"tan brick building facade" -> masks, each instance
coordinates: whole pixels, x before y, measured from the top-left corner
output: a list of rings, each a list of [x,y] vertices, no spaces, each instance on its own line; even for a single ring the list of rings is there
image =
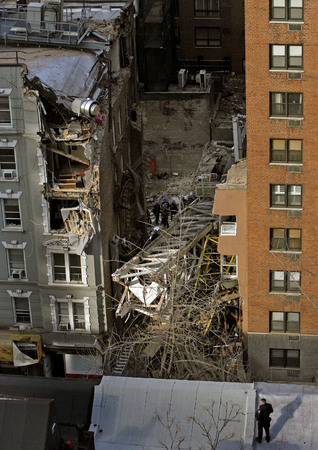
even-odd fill
[[[317,80],[318,76],[317,57],[317,3],[313,0],[249,0],[245,5],[246,54],[247,140],[247,256],[248,281],[246,301],[248,310],[244,326],[250,370],[258,377],[268,380],[315,381],[318,367],[318,300],[317,295],[318,277],[317,232],[317,164],[315,155],[318,141]]]

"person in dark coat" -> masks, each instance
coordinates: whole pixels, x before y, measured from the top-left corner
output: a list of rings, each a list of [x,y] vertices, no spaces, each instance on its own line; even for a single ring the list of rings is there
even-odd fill
[[[266,399],[264,398],[263,397],[260,401],[260,405],[258,409],[255,414],[255,416],[258,422],[258,435],[257,439],[258,443],[261,443],[263,434],[263,428],[264,428],[266,436],[266,441],[269,442],[270,440],[270,436],[269,432],[270,424],[271,420],[270,415],[273,411],[272,405],[268,403],[266,403]]]
[[[155,201],[153,209],[153,213],[155,217],[155,224],[158,225],[159,223],[160,207],[160,205],[158,201]]]
[[[169,216],[169,205],[167,202],[163,204],[161,208],[161,215],[162,225],[166,228],[168,228],[169,224],[168,222]]]
[[[178,212],[178,207],[174,199],[172,199],[170,205],[171,220],[173,220],[173,216]]]

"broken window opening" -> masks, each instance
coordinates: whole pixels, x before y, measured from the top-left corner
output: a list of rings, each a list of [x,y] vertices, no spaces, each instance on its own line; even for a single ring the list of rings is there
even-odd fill
[[[223,236],[236,236],[237,230],[237,225],[236,216],[221,216],[220,219],[221,231],[220,235]]]
[[[221,255],[221,274],[222,278],[237,278],[237,256],[235,255]]]
[[[46,148],[49,150],[47,157],[48,169],[48,181],[50,188],[57,189],[78,189],[85,188],[86,184],[86,172],[89,168],[89,162],[85,155],[84,146],[80,145],[68,145],[63,142],[59,142],[57,148],[50,147]]]
[[[63,230],[63,232],[67,232],[66,231],[64,223],[61,212],[62,207],[63,208],[75,208],[79,206],[78,200],[51,199],[49,199],[50,215],[50,229],[51,231],[56,230]]]

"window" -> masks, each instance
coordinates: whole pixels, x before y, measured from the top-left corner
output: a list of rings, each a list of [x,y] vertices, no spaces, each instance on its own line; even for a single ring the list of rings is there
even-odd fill
[[[4,228],[20,228],[21,226],[21,221],[19,205],[19,201],[18,199],[8,198],[4,198],[0,201],[2,201],[3,216]]]
[[[0,125],[5,126],[11,125],[11,117],[10,100],[10,96],[4,92],[8,90],[3,90],[2,94],[0,89]]]
[[[66,253],[52,253],[53,263],[53,282],[60,283],[82,283],[82,277],[81,256],[64,252]]]
[[[301,277],[301,273],[293,271],[270,271],[270,291],[273,292],[277,291],[278,292],[292,292],[292,293],[300,291]]]
[[[273,116],[298,117],[302,117],[303,113],[303,93],[288,93],[270,92],[270,115]]]
[[[221,274],[222,278],[237,278],[237,257],[234,255],[221,255]]]
[[[195,16],[198,17],[219,17],[220,13],[219,0],[195,0]]]
[[[220,217],[221,227],[221,231],[220,235],[223,236],[236,236],[237,230],[236,216],[222,216]]]
[[[199,27],[195,28],[195,44],[196,46],[207,47],[220,46],[221,44],[220,33],[220,28],[208,28]]]
[[[275,185],[270,185],[270,206],[278,208],[300,208],[302,205],[302,185]]]
[[[271,20],[285,20],[296,21],[303,20],[303,0],[271,0]]]
[[[175,17],[179,17],[179,0],[174,0],[173,5],[174,3],[174,13]]]
[[[15,155],[14,148],[12,148],[0,147],[0,174],[1,178],[10,180],[11,179],[16,177],[16,168]]]
[[[270,349],[270,366],[273,367],[288,367],[299,368],[300,366],[300,352],[299,350],[295,350],[289,349],[291,350],[283,349]]]
[[[302,140],[286,139],[270,139],[270,162],[293,163],[302,163]]]
[[[67,295],[66,298],[58,299],[53,296],[50,296],[50,301],[52,317],[53,327],[54,331],[66,331],[71,330],[90,331],[90,323],[89,306],[88,297],[84,297],[83,299],[74,299],[72,295]]]
[[[287,251],[301,251],[301,230],[299,229],[270,228],[270,250]]]
[[[301,69],[303,66],[303,49],[302,45],[270,45],[270,69]]]
[[[24,257],[24,251],[21,249],[12,248],[8,248],[7,250],[8,254],[9,276],[11,278],[17,279],[26,278],[25,266]]]
[[[21,297],[19,298],[12,298],[14,311],[15,319],[15,323],[31,323],[31,316],[30,309],[29,300],[30,299]]]
[[[60,301],[62,302],[58,302],[58,321],[59,329],[64,329],[63,326],[65,326],[65,329],[70,329],[75,330],[77,329],[82,330],[86,328],[85,323],[84,304],[76,302],[64,302]]]
[[[273,332],[295,333],[299,333],[300,329],[300,313],[296,312],[270,312],[270,331]]]

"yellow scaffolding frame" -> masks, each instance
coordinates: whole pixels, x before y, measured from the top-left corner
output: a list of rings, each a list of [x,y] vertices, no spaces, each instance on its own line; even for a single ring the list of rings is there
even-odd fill
[[[200,300],[210,300],[212,297],[212,292],[213,292],[215,283],[213,282],[216,278],[220,278],[221,265],[220,264],[220,255],[217,250],[218,242],[219,237],[208,234],[205,238],[199,262],[196,280],[193,290],[192,296],[192,300],[188,316],[190,318],[193,306],[196,300],[196,295],[199,289],[201,293],[203,289],[206,294],[204,297],[200,296]]]

